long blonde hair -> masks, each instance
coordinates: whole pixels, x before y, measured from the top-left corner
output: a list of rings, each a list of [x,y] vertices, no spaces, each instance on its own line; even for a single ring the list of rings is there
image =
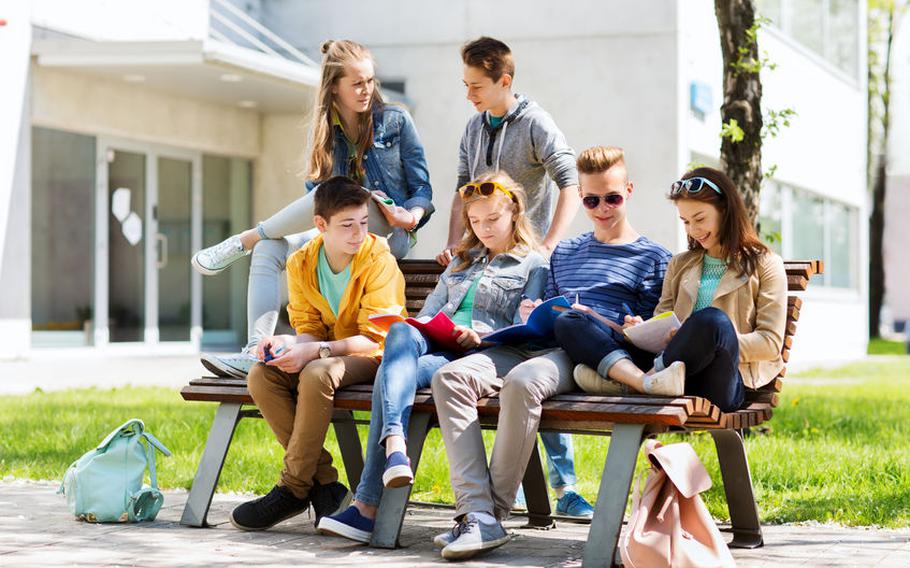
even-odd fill
[[[455,249],[455,255],[461,262],[452,272],[457,272],[468,267],[471,262],[471,250],[483,244],[474,232],[468,214],[468,209],[471,203],[487,199],[500,199],[511,201],[512,216],[513,222],[511,240],[506,252],[515,252],[523,255],[537,248],[539,240],[533,227],[525,214],[526,210],[527,196],[523,187],[502,171],[485,173],[471,183],[478,184],[486,182],[494,182],[498,183],[512,194],[513,199],[509,200],[508,196],[499,191],[494,191],[490,196],[485,196],[475,193],[463,201],[462,208],[462,219],[465,230],[465,235]]]
[[[306,178],[310,180],[319,181],[327,179],[333,175],[333,153],[334,137],[332,115],[335,97],[332,91],[339,79],[344,76],[346,65],[367,59],[374,63],[372,54],[362,45],[350,40],[329,40],[323,44],[321,50],[324,56],[321,67],[321,83],[317,94],[313,112],[311,145]],[[382,106],[383,102],[378,81],[374,79],[374,88],[369,108],[359,116],[356,132],[347,133],[355,137],[354,144],[358,154],[354,158],[354,168],[361,171],[363,155],[372,143],[373,135],[373,111],[377,104]]]

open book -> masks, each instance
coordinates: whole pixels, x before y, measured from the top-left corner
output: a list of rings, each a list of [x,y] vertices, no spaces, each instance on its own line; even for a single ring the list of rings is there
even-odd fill
[[[662,351],[667,345],[669,332],[680,327],[681,323],[673,311],[669,311],[653,317],[637,325],[624,329],[623,333],[629,342],[643,350],[654,353]]]
[[[525,324],[517,324],[503,328],[483,338],[483,342],[514,344],[522,343],[533,340],[540,340],[552,338],[555,319],[559,314],[557,307],[567,309],[572,306],[564,296],[557,296],[538,305],[529,316]]]
[[[455,325],[445,313],[441,312],[432,317],[425,316],[420,318],[406,317],[396,314],[379,314],[369,316],[370,322],[387,332],[394,323],[405,322],[414,327],[425,337],[433,342],[435,346],[446,350],[457,351],[465,351],[456,341],[453,332]]]

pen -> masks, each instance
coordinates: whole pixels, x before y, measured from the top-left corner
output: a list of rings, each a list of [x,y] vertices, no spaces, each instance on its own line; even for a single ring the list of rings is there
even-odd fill
[[[575,300],[575,304],[578,304],[579,302],[579,295],[580,294],[576,293]]]
[[[623,308],[629,316],[634,316],[633,310],[630,307],[626,302],[622,302],[622,306]]]

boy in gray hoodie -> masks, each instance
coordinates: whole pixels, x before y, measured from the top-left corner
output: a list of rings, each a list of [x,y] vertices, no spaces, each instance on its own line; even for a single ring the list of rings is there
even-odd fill
[[[528,196],[528,215],[542,240],[542,252],[548,256],[563,235],[576,214],[580,202],[574,150],[568,146],[564,136],[548,113],[536,103],[511,91],[515,68],[510,49],[501,41],[486,36],[465,44],[462,51],[467,98],[478,112],[467,123],[460,145],[457,189],[487,171],[503,170],[524,188]],[[447,247],[436,259],[445,266],[451,259],[451,251],[464,234],[461,218],[461,201],[454,191]]]

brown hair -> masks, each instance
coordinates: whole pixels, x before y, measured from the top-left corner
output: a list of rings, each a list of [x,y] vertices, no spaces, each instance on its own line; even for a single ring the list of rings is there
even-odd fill
[[[463,63],[483,70],[486,76],[496,82],[505,74],[511,76],[514,80],[515,72],[515,67],[510,48],[504,42],[484,36],[463,45],[461,52]]]
[[[699,167],[684,174],[682,180],[700,177],[710,180],[722,190],[720,194],[706,185],[698,193],[689,193],[684,189],[678,193],[668,195],[672,202],[688,199],[709,203],[720,212],[720,223],[719,238],[723,256],[729,266],[734,268],[740,275],[751,276],[757,268],[760,258],[770,250],[759,238],[747,215],[743,198],[733,182],[725,173],[710,167]],[[692,238],[688,236],[688,250],[703,250],[702,246]]]
[[[344,76],[346,65],[367,59],[373,62],[372,54],[361,44],[348,40],[329,40],[323,44],[321,50],[324,55],[321,67],[321,82],[317,93],[313,111],[311,145],[306,177],[310,180],[319,181],[329,178],[333,172],[333,146],[334,142],[333,117],[334,95],[332,91],[338,80]],[[362,156],[373,142],[373,109],[383,103],[378,80],[374,79],[375,85],[369,107],[359,118],[356,131],[347,134],[354,137],[354,144],[358,154],[352,158],[355,171],[362,168]]]
[[[604,172],[617,165],[625,165],[624,152],[622,148],[613,146],[595,146],[585,149],[578,157],[576,163],[577,169],[579,173],[588,174],[595,174]]]
[[[314,198],[314,213],[328,221],[337,213],[345,209],[362,206],[368,202],[371,197],[368,191],[353,180],[345,176],[334,176],[323,182],[316,188]]]
[[[513,223],[511,241],[508,251],[537,249],[538,243],[538,236],[525,213],[527,200],[525,189],[504,172],[498,171],[485,173],[472,183],[494,182],[498,183],[512,194],[512,213]],[[479,238],[474,232],[471,226],[468,214],[469,205],[480,200],[498,198],[509,200],[508,196],[499,191],[494,191],[492,195],[486,196],[475,193],[463,201],[462,214],[463,225],[466,229],[464,237],[455,249],[455,256],[462,261],[452,272],[456,272],[468,268],[471,258],[470,251],[482,244]]]

